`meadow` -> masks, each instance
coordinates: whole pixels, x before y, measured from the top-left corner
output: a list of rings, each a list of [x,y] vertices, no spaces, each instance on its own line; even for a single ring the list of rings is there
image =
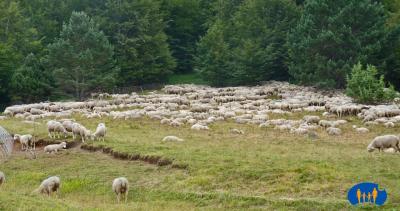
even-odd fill
[[[0,210],[198,210],[250,210],[345,210],[353,208],[347,200],[347,191],[356,183],[368,181],[377,183],[388,192],[388,199],[383,209],[396,209],[400,204],[400,171],[400,156],[396,154],[374,152],[369,154],[365,148],[376,135],[391,134],[400,131],[398,126],[389,129],[379,125],[372,128],[369,134],[356,134],[350,125],[361,125],[361,121],[354,117],[345,118],[350,122],[342,126],[343,136],[328,136],[322,128],[317,133],[318,137],[301,136],[275,130],[271,128],[259,128],[253,125],[238,124],[231,121],[218,122],[210,126],[211,131],[192,131],[189,126],[177,128],[161,124],[157,121],[144,118],[136,120],[90,119],[74,116],[77,121],[93,130],[99,122],[104,122],[110,130],[105,141],[89,141],[84,145],[89,146],[110,148],[116,152],[143,156],[155,156],[172,161],[172,165],[158,165],[140,160],[128,160],[118,159],[101,151],[93,152],[81,149],[79,145],[55,154],[45,154],[38,147],[36,159],[31,159],[28,153],[20,151],[19,144],[15,146],[14,153],[8,161],[0,163],[0,170],[6,174],[8,180],[0,189]],[[0,121],[0,125],[7,129],[10,133],[32,133],[39,139],[48,139],[46,129],[46,119],[38,120],[41,125],[33,125],[24,123],[19,119],[12,118]],[[62,183],[60,196],[48,198],[31,193],[43,179],[55,175],[60,176]],[[118,204],[111,189],[112,178],[126,176],[130,182],[131,188],[127,203]],[[167,135],[175,135],[184,139],[181,143],[165,143],[160,140]],[[243,136],[230,133],[230,128],[238,128],[246,132]],[[280,116],[289,119],[300,119],[305,113]],[[72,138],[68,138],[67,142],[72,142]]]

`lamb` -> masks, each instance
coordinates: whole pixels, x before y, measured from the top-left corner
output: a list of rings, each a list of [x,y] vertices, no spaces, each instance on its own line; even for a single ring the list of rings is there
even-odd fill
[[[183,142],[184,140],[175,136],[166,136],[161,140],[164,142]]]
[[[73,140],[75,140],[77,135],[81,136],[81,139],[84,144],[86,138],[87,140],[90,137],[94,137],[91,135],[91,131],[86,129],[85,127],[78,123],[73,123],[72,128]]]
[[[32,147],[32,142],[33,138],[32,135],[28,134],[27,135],[23,135],[15,134],[14,137],[14,141],[19,141],[21,145],[21,150],[28,150],[31,145]]]
[[[333,127],[330,127],[326,129],[326,130],[329,135],[333,135],[336,136],[341,135],[342,132],[341,129]]]
[[[99,139],[102,138],[103,141],[105,141],[105,137],[107,132],[107,129],[104,123],[99,123],[95,132],[93,135],[93,136],[95,139]]]
[[[117,200],[119,204],[121,196],[122,195],[125,200],[125,204],[126,203],[129,190],[129,184],[128,180],[124,177],[120,177],[115,179],[114,178],[112,185],[112,189],[117,196]]]
[[[373,139],[373,141],[368,145],[367,150],[369,152],[371,152],[377,149],[380,151],[389,148],[393,148],[397,151],[400,151],[399,146],[399,144],[400,140],[398,136],[392,135],[382,135],[384,136],[379,136]]]
[[[51,120],[47,122],[48,134],[49,137],[55,139],[57,133],[57,137],[60,138],[60,133],[63,133],[65,138],[67,137],[67,131],[61,123],[53,120]]]
[[[43,181],[39,187],[35,190],[34,191],[35,193],[46,194],[49,196],[55,191],[58,196],[59,190],[61,185],[60,178],[56,176],[52,176]]]
[[[0,188],[4,182],[5,184],[5,174],[4,173],[0,171]]]
[[[206,126],[200,124],[196,124],[192,126],[191,129],[194,130],[199,130],[197,131],[204,130],[209,130],[209,128],[210,127]]]
[[[44,148],[44,152],[48,153],[57,152],[60,150],[65,149],[66,149],[66,142],[61,142],[60,144],[56,144],[48,145],[45,147]]]

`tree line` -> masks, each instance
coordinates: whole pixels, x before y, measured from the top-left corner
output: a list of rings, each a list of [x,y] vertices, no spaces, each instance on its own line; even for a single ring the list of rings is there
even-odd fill
[[[13,102],[30,102],[68,98],[82,98],[92,91],[154,83],[165,83],[170,75],[196,72],[213,86],[252,85],[268,80],[282,80],[325,88],[345,88],[351,69],[357,64],[377,66],[377,75],[384,75],[386,82],[400,89],[400,0],[191,0],[0,0],[0,104],[4,105]]]

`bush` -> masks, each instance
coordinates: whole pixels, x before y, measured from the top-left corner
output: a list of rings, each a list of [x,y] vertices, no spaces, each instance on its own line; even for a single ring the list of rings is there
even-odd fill
[[[364,103],[370,103],[374,104],[378,103],[387,102],[392,100],[396,97],[397,93],[391,85],[387,89],[385,86],[384,78],[382,75],[377,79],[378,72],[376,67],[368,64],[366,69],[364,69],[360,62],[359,64],[354,65],[352,69],[351,76],[347,76],[347,87],[346,91],[347,95],[354,98],[357,102]]]

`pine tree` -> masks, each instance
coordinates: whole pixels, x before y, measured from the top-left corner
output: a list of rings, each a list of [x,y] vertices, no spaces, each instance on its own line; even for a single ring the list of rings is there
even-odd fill
[[[118,73],[113,56],[113,47],[109,42],[103,32],[99,30],[98,25],[89,17],[83,12],[73,12],[68,23],[64,24],[59,38],[53,43],[49,45],[49,54],[47,60],[49,69],[52,69],[60,91],[80,99],[87,95],[89,91],[98,90],[111,89],[115,83],[115,78]]]
[[[269,80],[283,80],[288,78],[287,67],[287,49],[286,44],[287,32],[295,23],[298,14],[296,5],[293,1],[285,0],[255,0],[253,1],[246,1],[240,5],[235,13],[229,18],[224,15],[213,24],[206,35],[201,39],[198,50],[197,64],[197,68],[209,82],[215,85],[233,85],[256,84],[262,81]]]
[[[127,0],[115,1],[111,0],[107,2],[102,26],[110,37],[111,41],[115,46],[117,61],[121,69],[119,79],[120,85],[129,86],[146,83],[157,83],[166,81],[168,75],[170,75],[176,64],[171,54],[167,40],[167,36],[164,31],[166,26],[161,12],[159,3],[157,1],[141,0]]]
[[[346,77],[350,72],[352,66],[358,62],[365,63],[369,61],[376,61],[376,54],[380,52],[385,36],[385,14],[382,4],[369,0],[310,0],[305,2],[303,13],[296,27],[291,33],[289,37],[290,55],[290,60],[289,71],[295,82],[302,84],[312,85],[316,85],[320,87],[328,87],[343,88],[346,83]]]

